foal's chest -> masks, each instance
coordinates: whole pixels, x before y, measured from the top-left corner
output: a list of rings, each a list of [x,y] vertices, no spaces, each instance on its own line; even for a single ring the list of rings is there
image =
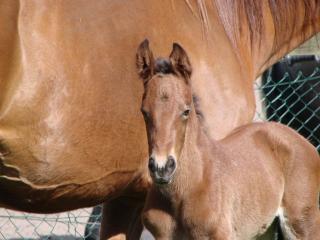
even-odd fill
[[[185,202],[181,204],[176,213],[177,228],[176,230],[175,239],[212,239],[213,233],[214,235],[215,228],[219,228],[218,224],[215,220],[214,213],[214,209],[211,205],[211,208],[201,201],[196,202],[198,203]]]

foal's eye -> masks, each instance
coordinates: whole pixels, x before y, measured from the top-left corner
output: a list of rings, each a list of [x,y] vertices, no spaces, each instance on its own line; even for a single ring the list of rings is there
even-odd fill
[[[187,118],[188,118],[191,111],[190,109],[186,109],[184,112],[183,110],[182,117],[186,119]]]

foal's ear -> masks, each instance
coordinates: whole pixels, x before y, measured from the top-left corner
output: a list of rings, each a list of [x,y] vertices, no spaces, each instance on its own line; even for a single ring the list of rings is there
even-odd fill
[[[190,77],[192,72],[192,68],[188,57],[187,54],[183,48],[177,43],[173,43],[173,48],[169,58],[174,68],[185,77],[187,77],[187,81]]]
[[[150,79],[153,74],[154,68],[154,60],[153,55],[150,49],[149,48],[149,42],[146,38],[139,46],[137,51],[136,58],[136,64],[140,78],[142,78],[143,82],[145,83]]]

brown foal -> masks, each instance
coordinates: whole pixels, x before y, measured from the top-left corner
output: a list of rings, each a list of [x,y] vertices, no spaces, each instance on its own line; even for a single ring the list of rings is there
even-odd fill
[[[141,110],[144,116],[147,130],[150,157],[148,167],[153,184],[149,193],[143,216],[143,223],[156,239],[214,239],[218,240],[239,239],[247,240],[256,238],[264,232],[277,215],[279,216],[283,233],[287,239],[306,239],[315,240],[320,239],[320,221],[318,201],[320,164],[318,153],[306,140],[288,127],[274,123],[255,123],[238,128],[225,138],[219,141],[212,140],[202,123],[203,117],[197,109],[197,97],[193,96],[190,79],[192,70],[190,62],[185,51],[177,44],[173,44],[173,49],[168,59],[162,58],[154,59],[147,40],[138,47],[137,58],[137,68],[145,86]]]

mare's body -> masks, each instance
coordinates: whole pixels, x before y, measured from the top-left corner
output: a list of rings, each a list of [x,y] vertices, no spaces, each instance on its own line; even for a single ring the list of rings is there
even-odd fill
[[[154,60],[146,41],[139,46],[137,64],[145,88],[141,108],[145,119],[149,145],[149,170],[153,183],[147,199],[143,217],[144,224],[157,239],[189,239],[240,240],[255,239],[266,231],[276,217],[280,216],[281,228],[286,239],[320,240],[319,190],[320,186],[320,159],[316,150],[307,140],[286,126],[274,123],[258,123],[246,125],[235,130],[225,138],[219,141],[215,140],[207,133],[199,115],[199,111],[193,101],[191,74],[192,68],[185,51],[175,43],[169,59]]]
[[[222,138],[233,129],[252,120],[255,108],[255,101],[252,88],[254,79],[267,67],[287,52],[319,31],[319,1],[304,0],[294,1],[263,1],[253,5],[254,1],[197,0],[175,1],[141,0],[119,1],[105,0],[93,3],[89,1],[19,1],[3,0],[0,4],[0,22],[2,29],[0,37],[0,205],[7,208],[36,212],[53,212],[83,207],[107,201],[102,228],[102,235],[107,238],[120,233],[128,237],[140,235],[141,226],[135,231],[132,222],[139,222],[139,215],[148,186],[144,167],[147,154],[146,132],[139,111],[140,97],[143,90],[138,80],[132,81],[135,77],[134,50],[139,42],[146,37],[157,43],[155,50],[158,54],[165,55],[172,40],[181,42],[194,60],[194,87],[208,132],[214,138]]]

